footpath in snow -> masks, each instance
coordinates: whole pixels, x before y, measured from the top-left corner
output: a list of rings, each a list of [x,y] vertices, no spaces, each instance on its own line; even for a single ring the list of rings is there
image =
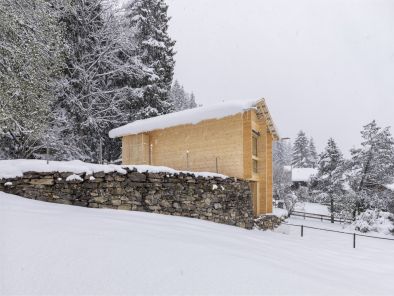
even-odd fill
[[[136,212],[81,208],[40,202],[0,193],[0,295],[22,294],[27,295],[118,295],[393,295],[394,253],[393,242],[366,239],[355,251],[348,242],[336,234],[318,234],[318,238],[307,235],[303,239],[296,235],[286,234],[286,228],[279,232],[250,231],[234,227],[192,219]]]

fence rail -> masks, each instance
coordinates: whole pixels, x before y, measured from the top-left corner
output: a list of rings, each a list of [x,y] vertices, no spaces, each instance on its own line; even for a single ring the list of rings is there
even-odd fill
[[[353,248],[356,248],[356,238],[357,236],[383,240],[394,241],[394,237],[393,239],[389,238],[372,236],[363,234],[353,233],[341,231],[334,230],[321,228],[309,226],[286,223],[282,223],[285,225],[291,226],[300,227],[301,233],[301,237],[304,237],[304,229],[310,229],[322,231],[337,233],[348,235],[352,235],[353,237]]]
[[[304,219],[308,218],[321,220],[322,221],[331,221],[332,219],[333,218],[329,215],[326,215],[310,213],[298,211],[292,211],[290,215],[289,216],[303,217]],[[334,218],[334,222],[339,223],[351,223],[354,221],[353,219],[340,217],[341,218],[335,217]]]

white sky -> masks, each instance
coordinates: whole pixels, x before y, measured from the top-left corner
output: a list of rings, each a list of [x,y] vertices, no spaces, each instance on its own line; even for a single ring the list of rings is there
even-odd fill
[[[170,34],[177,42],[176,77],[188,91],[195,91],[198,102],[205,105],[225,100],[246,100],[265,97],[282,137],[294,137],[301,128],[314,138],[319,149],[323,148],[329,137],[334,137],[346,154],[351,147],[360,144],[360,128],[375,118],[381,126],[394,125],[394,0],[345,0],[167,0],[171,17]]]

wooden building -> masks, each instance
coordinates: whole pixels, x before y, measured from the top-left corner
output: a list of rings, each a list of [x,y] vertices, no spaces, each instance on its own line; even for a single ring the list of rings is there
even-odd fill
[[[213,172],[250,181],[253,197],[254,212],[256,216],[272,212],[272,147],[273,141],[278,140],[278,134],[264,99],[255,102],[234,102],[222,103],[212,106],[202,107],[137,121],[110,131],[111,138],[122,137],[122,164],[127,165],[145,165],[165,166],[184,171]]]

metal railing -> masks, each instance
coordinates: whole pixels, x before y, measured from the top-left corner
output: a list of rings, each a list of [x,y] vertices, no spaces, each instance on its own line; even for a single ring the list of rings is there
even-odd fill
[[[322,221],[332,221],[332,217],[330,215],[326,215],[310,213],[298,211],[293,211],[289,214],[289,218],[290,216],[303,217],[304,219],[308,218],[315,219]],[[346,223],[351,223],[355,220],[349,218],[343,217],[339,217],[339,218],[334,216],[334,220],[333,218],[334,223],[341,223],[339,224]]]
[[[353,237],[353,248],[356,248],[356,238],[357,236],[361,237],[365,237],[375,239],[386,240],[390,241],[394,241],[394,238],[389,238],[372,236],[363,234],[340,231],[328,229],[321,228],[309,226],[286,223],[282,223],[285,225],[300,227],[301,233],[301,237],[304,237],[304,229],[310,229],[329,232],[336,233],[338,233],[348,235],[352,235]]]

